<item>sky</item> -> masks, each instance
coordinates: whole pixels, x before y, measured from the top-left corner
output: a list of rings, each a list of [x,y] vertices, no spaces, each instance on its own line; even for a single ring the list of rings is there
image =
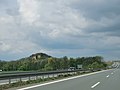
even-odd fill
[[[55,57],[61,57],[65,56],[72,57],[78,57],[99,56],[103,56],[105,60],[116,60],[120,59],[120,0],[0,0],[0,60],[14,60],[29,56],[34,53],[43,52]]]

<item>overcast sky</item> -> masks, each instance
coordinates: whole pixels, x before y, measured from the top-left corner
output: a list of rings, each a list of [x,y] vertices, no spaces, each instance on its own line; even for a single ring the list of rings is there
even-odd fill
[[[32,53],[43,52],[56,57],[68,56],[71,57],[94,56],[98,55],[102,56],[106,59],[104,60],[120,59],[120,0],[0,0],[0,59],[3,60],[13,60],[28,56],[32,54]]]

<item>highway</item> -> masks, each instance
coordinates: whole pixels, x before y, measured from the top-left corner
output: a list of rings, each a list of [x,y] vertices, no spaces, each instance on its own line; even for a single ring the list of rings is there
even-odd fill
[[[119,90],[120,88],[120,69],[111,69],[113,70],[101,71],[96,73],[96,72],[92,74],[88,74],[80,76],[78,76],[70,78],[59,80],[55,81],[42,84],[38,84],[34,86],[30,86],[22,88],[16,89],[19,90]]]

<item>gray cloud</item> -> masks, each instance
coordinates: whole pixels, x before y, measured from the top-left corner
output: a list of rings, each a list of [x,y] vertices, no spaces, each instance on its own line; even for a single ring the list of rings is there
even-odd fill
[[[100,20],[102,16],[103,17],[111,18],[114,17],[115,15],[119,15],[120,13],[119,9],[120,9],[119,5],[120,1],[118,0],[113,0],[115,1],[111,0],[96,0],[98,1],[94,0],[92,1],[86,0],[82,1],[79,1],[76,3],[72,5],[72,7],[83,13],[84,16],[88,18],[96,20]]]
[[[105,59],[116,59],[120,58],[119,54],[120,46],[120,40],[119,42],[120,36],[120,11],[119,0],[92,0],[94,1],[86,0],[83,1],[79,0],[56,0],[52,1],[46,0],[42,1],[36,0],[16,0],[12,1],[6,0],[1,0],[0,3],[0,29],[1,27],[0,34],[0,58],[3,59],[14,59],[19,58],[23,56],[30,55],[31,53],[38,52],[45,52],[49,54],[51,54],[55,56],[62,56],[66,55],[71,56],[84,56],[101,55],[105,57]],[[5,56],[4,54],[6,54],[6,58]]]

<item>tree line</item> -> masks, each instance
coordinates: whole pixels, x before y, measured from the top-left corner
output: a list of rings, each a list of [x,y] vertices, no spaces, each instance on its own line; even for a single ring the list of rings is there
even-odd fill
[[[73,67],[77,68],[78,65],[82,65],[83,69],[95,69],[106,68],[107,66],[106,62],[104,62],[103,57],[99,56],[89,57],[83,57],[73,58],[69,58],[66,56],[65,56],[61,58],[51,57],[44,57],[44,58],[42,57],[35,59],[31,57],[23,58],[19,60],[15,61],[0,61],[0,70],[7,71],[34,71],[32,70],[41,71],[56,70],[63,70],[67,69],[71,67]]]

